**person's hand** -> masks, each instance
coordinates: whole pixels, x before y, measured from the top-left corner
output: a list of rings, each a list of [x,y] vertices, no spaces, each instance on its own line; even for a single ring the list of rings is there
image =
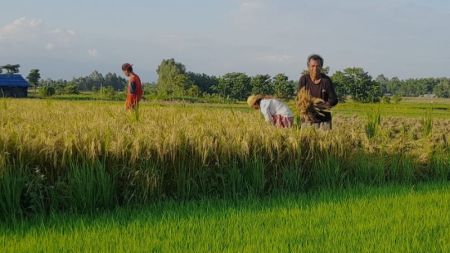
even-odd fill
[[[327,110],[331,109],[331,107],[329,103],[323,102],[318,104],[317,103],[316,107],[323,110]]]

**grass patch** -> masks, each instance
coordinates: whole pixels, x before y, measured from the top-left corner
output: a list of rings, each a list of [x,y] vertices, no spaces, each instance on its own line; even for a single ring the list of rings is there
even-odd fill
[[[358,187],[345,190],[323,190],[300,194],[279,194],[266,197],[254,197],[237,200],[226,200],[208,199],[184,202],[172,201],[159,202],[143,208],[127,208],[87,215],[77,215],[57,214],[44,218],[35,217],[34,219],[17,223],[13,226],[0,225],[0,243],[3,252],[156,252],[359,252],[363,251],[380,252],[450,252],[450,215],[444,215],[450,213],[450,184],[425,184],[412,187],[397,186],[393,185],[376,188],[372,187]]]

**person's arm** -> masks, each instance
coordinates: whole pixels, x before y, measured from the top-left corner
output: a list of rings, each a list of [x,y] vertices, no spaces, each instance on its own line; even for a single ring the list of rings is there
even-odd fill
[[[329,84],[327,88],[328,98],[328,100],[326,104],[330,106],[331,107],[333,107],[338,104],[338,100],[337,95],[335,91],[334,86],[331,79],[329,77]]]
[[[130,94],[132,95],[136,95],[137,93],[137,84],[134,78],[130,78]]]

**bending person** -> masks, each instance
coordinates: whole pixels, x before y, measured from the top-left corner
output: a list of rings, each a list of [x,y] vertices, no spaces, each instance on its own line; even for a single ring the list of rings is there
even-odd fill
[[[286,104],[276,99],[269,96],[257,95],[253,95],[247,98],[247,102],[250,107],[256,110],[260,110],[264,117],[267,122],[277,127],[284,128],[293,127],[293,118],[294,120],[293,114],[289,108]]]

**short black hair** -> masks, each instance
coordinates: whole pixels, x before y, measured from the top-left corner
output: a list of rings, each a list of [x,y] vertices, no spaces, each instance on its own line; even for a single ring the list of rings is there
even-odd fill
[[[324,63],[324,59],[319,55],[317,54],[314,54],[310,55],[307,59],[307,65],[308,67],[311,60],[316,60],[320,62],[320,66],[323,67]]]
[[[127,63],[126,63],[122,65],[122,70],[125,71],[133,72],[133,68],[131,64]]]

